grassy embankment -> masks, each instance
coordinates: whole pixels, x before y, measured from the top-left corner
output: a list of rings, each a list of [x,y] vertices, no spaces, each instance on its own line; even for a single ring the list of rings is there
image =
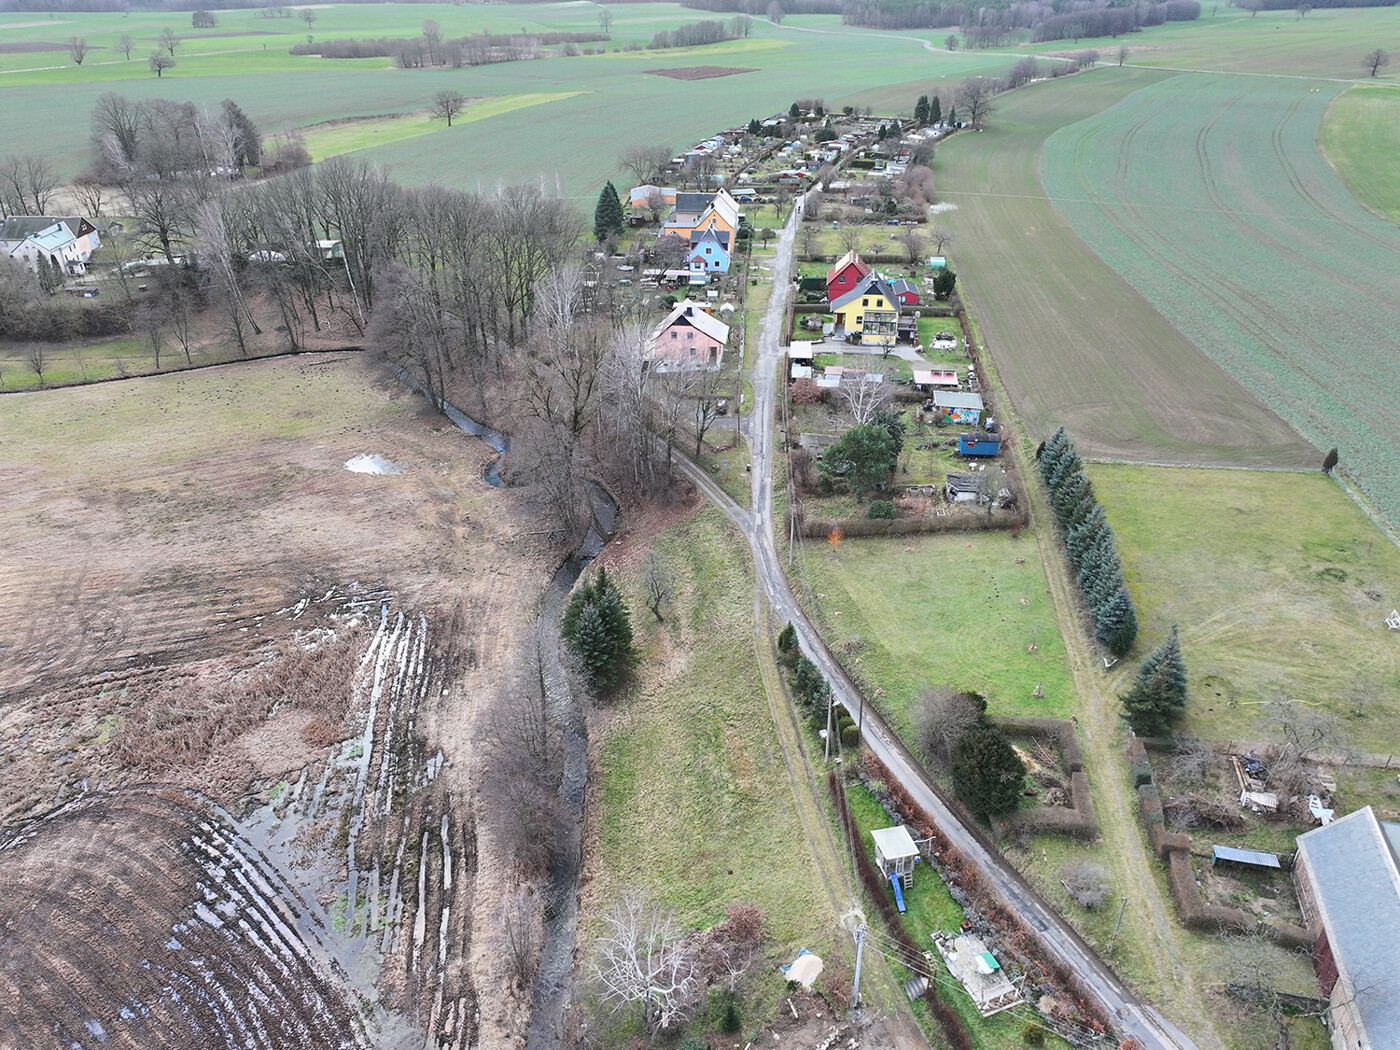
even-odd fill
[[[745,997],[745,1032],[771,1012],[784,985],[776,967],[805,945],[825,957],[850,955],[849,937],[840,928],[805,837],[766,694],[754,638],[751,565],[733,552],[740,541],[720,512],[707,507],[659,536],[653,548],[676,578],[676,595],[659,624],[641,600],[637,563],[612,570],[627,589],[640,656],[634,686],[607,711],[598,733],[596,871],[585,892],[584,931],[597,930],[604,909],[627,890],[641,890],[688,928],[703,928],[723,919],[726,906],[745,901],[765,914],[766,950]]]

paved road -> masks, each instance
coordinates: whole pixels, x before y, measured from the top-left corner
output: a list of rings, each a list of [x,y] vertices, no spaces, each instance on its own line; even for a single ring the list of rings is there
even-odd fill
[[[1076,973],[1123,1033],[1137,1038],[1148,1050],[1198,1050],[1193,1042],[1154,1009],[1138,1000],[1063,919],[991,848],[978,830],[962,823],[912,756],[848,679],[798,605],[778,560],[772,525],[775,419],[778,381],[785,355],[779,343],[787,296],[790,292],[794,241],[800,206],[781,233],[772,270],[773,292],[760,329],[758,355],[753,374],[754,403],[747,426],[752,466],[752,511],[738,506],[703,469],[682,458],[682,470],[735,521],[747,538],[755,560],[757,579],[775,616],[794,625],[803,651],[819,666],[831,684],[837,700],[861,723],[862,738],[911,797],[932,817],[953,846],[978,867],[983,876],[1040,936],[1045,949]]]

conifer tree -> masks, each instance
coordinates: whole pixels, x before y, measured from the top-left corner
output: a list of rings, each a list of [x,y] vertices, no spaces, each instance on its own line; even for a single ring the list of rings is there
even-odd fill
[[[1057,518],[1063,527],[1068,528],[1069,523],[1082,503],[1086,501],[1096,502],[1092,485],[1085,474],[1081,472],[1067,476],[1052,494],[1051,504]]]
[[[1168,731],[1185,708],[1187,697],[1187,675],[1178,640],[1177,629],[1173,626],[1171,634],[1140,666],[1132,688],[1120,697],[1126,720],[1136,733],[1149,736],[1160,735]]]
[[[1090,548],[1100,542],[1099,535],[1106,532],[1111,536],[1111,530],[1101,505],[1095,504],[1092,510],[1077,524],[1072,526],[1066,534],[1065,546],[1067,555],[1077,574],[1082,567],[1085,556]]]
[[[1136,639],[1138,627],[1134,605],[1125,586],[1121,586],[1095,616],[1095,636],[1106,645],[1113,655],[1120,657],[1130,651]]]
[[[618,192],[612,182],[608,181],[600,192],[595,210],[594,233],[597,240],[602,242],[622,233],[625,225],[625,216]]]
[[[1046,478],[1047,487],[1052,498],[1056,495],[1069,479],[1075,475],[1083,473],[1083,463],[1076,450],[1072,444],[1067,444],[1065,451],[1057,458]]]
[[[583,584],[573,595],[560,621],[561,634],[570,650],[580,657],[591,683],[597,688],[606,689],[619,684],[635,660],[630,615],[620,592],[611,584],[603,567],[592,580]]]
[[[930,111],[930,101],[928,95],[921,95],[917,101],[914,110],[914,118],[917,124],[923,126],[929,123]]]
[[[936,95],[932,97],[930,104],[929,123],[933,124],[937,124],[941,122],[941,104],[939,96]]]
[[[1024,784],[1025,766],[1013,747],[1000,730],[988,725],[969,731],[959,742],[952,774],[956,790],[967,806],[978,816],[1005,813],[1015,809],[1019,804]]]
[[[1069,442],[1064,427],[1060,426],[1043,444],[1038,463],[1042,479],[1048,484],[1050,474],[1064,453]]]

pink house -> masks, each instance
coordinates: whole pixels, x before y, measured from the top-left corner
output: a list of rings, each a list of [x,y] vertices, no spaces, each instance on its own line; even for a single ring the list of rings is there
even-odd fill
[[[702,304],[688,299],[677,304],[652,334],[648,364],[658,371],[720,369],[730,327],[708,313]]]

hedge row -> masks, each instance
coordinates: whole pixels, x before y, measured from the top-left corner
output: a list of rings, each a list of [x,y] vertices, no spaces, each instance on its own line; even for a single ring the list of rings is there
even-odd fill
[[[797,511],[797,527],[799,535],[805,538],[826,538],[838,530],[845,537],[853,537],[1019,529],[1025,526],[1024,511],[1019,510],[1010,515],[989,516],[985,513],[962,508],[950,508],[945,515],[887,519],[854,518],[846,519],[807,519]]]
[[[1067,720],[1046,717],[1024,716],[998,716],[989,720],[1009,736],[1016,736],[1053,741],[1067,770],[1071,773],[1084,770],[1083,755],[1077,737],[1074,724]]]

